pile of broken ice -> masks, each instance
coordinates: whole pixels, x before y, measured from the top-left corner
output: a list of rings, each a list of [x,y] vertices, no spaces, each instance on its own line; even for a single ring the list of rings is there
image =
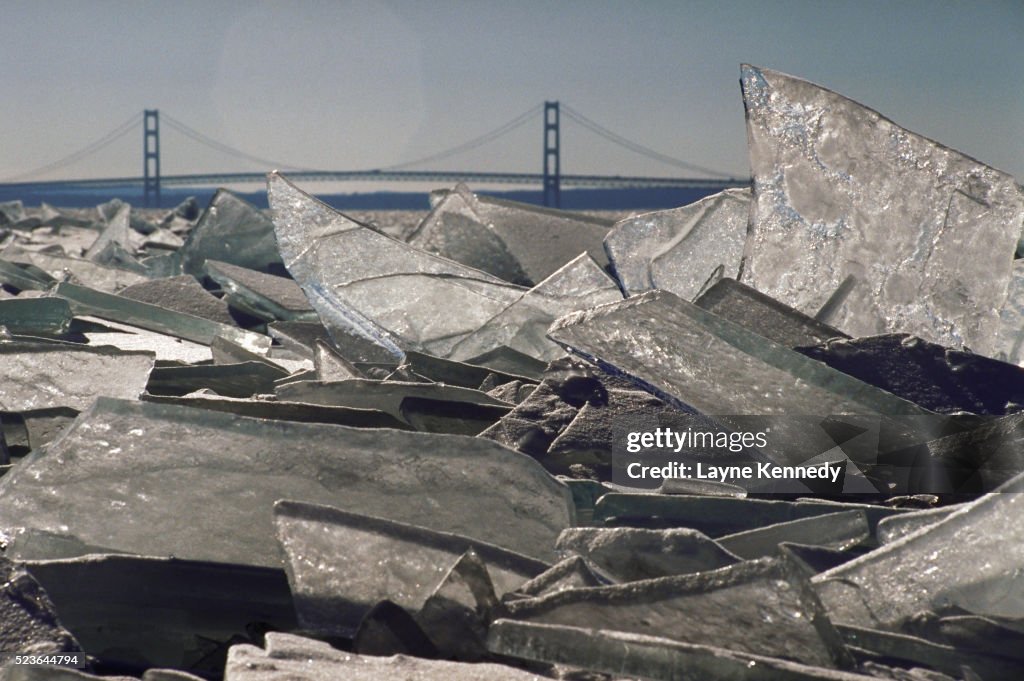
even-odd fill
[[[402,239],[339,213],[272,172],[267,182],[272,218],[221,190],[204,211],[188,201],[156,223],[115,201],[88,215],[0,204],[0,351],[1,559],[0,649],[7,654],[80,653],[80,671],[4,662],[3,679],[84,679],[96,674],[159,680],[429,679],[988,680],[1024,678],[1024,403],[1024,262],[1014,259],[1024,224],[1024,192],[1011,177],[903,129],[854,101],[781,73],[745,66],[741,74],[754,184],[679,208],[610,221],[476,196],[463,186],[432,195],[432,212]],[[821,484],[679,478],[624,487],[620,462],[624,423],[651,428],[695,420],[735,431],[761,424],[771,443],[727,459],[797,468],[832,464],[839,478]],[[688,450],[690,463],[721,464]]]

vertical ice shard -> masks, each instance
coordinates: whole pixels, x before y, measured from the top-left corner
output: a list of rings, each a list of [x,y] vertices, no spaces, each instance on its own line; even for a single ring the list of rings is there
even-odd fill
[[[204,274],[203,265],[208,258],[264,272],[281,270],[281,259],[275,243],[273,224],[264,213],[228,190],[219,189],[180,249],[182,271],[200,277]]]
[[[605,239],[604,244],[622,288],[628,296],[652,289],[667,290],[687,300],[692,300],[716,268],[723,266],[724,276],[734,278],[738,275],[745,240],[751,193],[749,189],[729,189],[683,207],[647,213],[619,221]]]
[[[872,628],[895,628],[920,611],[959,608],[975,614],[1019,618],[1024,617],[1024,586],[1021,581],[1024,559],[1024,476],[1020,475],[999,489],[963,506],[947,517],[853,561],[816,576],[813,580],[820,597],[833,621]]]
[[[268,191],[280,252],[289,270],[332,335],[356,333],[399,356],[407,348],[445,357],[462,337],[471,333],[522,295],[524,290],[483,272],[411,247],[354,221],[298,189],[276,172],[268,175]]]
[[[123,204],[109,220],[106,226],[85,254],[85,258],[99,263],[108,246],[117,245],[129,252],[132,248],[130,241],[132,232],[130,225],[130,208],[129,204]]]
[[[538,284],[585,250],[602,266],[608,263],[601,243],[612,223],[604,219],[489,197],[474,195],[465,185],[458,185],[454,190],[441,194],[431,213],[409,238],[409,244],[493,274],[504,280],[527,285]]]
[[[754,196],[742,278],[746,283],[812,316],[847,278],[853,276],[854,287],[827,322],[855,336],[904,331],[947,346],[965,346],[988,356],[998,351],[999,315],[1011,276],[1012,261],[1024,220],[1024,192],[1010,176],[898,126],[872,110],[817,85],[777,72],[744,65],[741,80],[747,115],[749,148],[754,179]]]
[[[408,243],[424,250],[489,273],[505,281],[529,287],[531,280],[521,265],[476,210],[477,200],[468,187],[461,183],[443,196],[409,237]]]
[[[1000,320],[999,341],[997,351],[994,356],[1004,361],[1019,365],[1024,364],[1024,259],[1014,260],[1012,277],[1008,290],[1007,299],[1000,312]]]
[[[503,345],[541,360],[550,361],[564,355],[564,350],[545,337],[546,330],[556,318],[567,313],[622,299],[618,286],[587,253],[583,253],[529,291],[474,332],[458,343],[452,351],[451,358],[465,360]]]

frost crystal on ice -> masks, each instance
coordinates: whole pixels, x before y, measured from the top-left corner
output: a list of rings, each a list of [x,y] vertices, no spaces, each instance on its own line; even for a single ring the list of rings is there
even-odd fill
[[[1010,176],[898,126],[876,112],[824,88],[781,73],[743,65],[742,79],[754,189],[750,229],[745,249],[744,282],[813,316],[848,277],[853,277],[854,289],[825,321],[855,336],[904,331],[947,346],[965,346],[987,355],[997,350],[998,312],[1006,299],[1014,252],[1024,219],[1024,193]]]

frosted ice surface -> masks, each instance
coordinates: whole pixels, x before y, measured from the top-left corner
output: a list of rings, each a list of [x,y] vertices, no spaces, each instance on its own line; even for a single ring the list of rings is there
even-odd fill
[[[894,628],[918,612],[961,608],[975,614],[1017,618],[1024,617],[1024,590],[1021,579],[1024,566],[1024,476],[1020,475],[999,489],[963,506],[948,516],[879,549],[815,577],[816,589],[832,620],[864,627]]]
[[[272,503],[283,498],[323,504],[472,537],[542,559],[552,557],[555,537],[573,521],[570,492],[530,458],[483,439],[382,429],[369,430],[330,425],[275,421],[177,406],[101,398],[41,454],[36,453],[0,479],[0,528],[20,527],[75,536],[83,543],[130,553],[281,567],[283,558],[273,543]]]
[[[40,344],[17,342],[0,343],[0,361],[3,367],[3,379],[0,383],[0,411],[21,411],[62,406],[80,410],[86,409],[97,395],[136,400],[146,387],[150,372],[154,365],[154,355],[149,352],[126,352],[107,347],[96,348],[66,344]]]
[[[1014,260],[1012,277],[1008,290],[1007,300],[1000,312],[1000,323],[998,347],[994,356],[1004,361],[1019,365],[1024,365],[1024,259]]]
[[[398,355],[405,349],[419,350],[442,357],[461,339],[520,297],[525,290],[486,273],[425,252],[384,235],[345,216],[306,194],[275,172],[268,175],[268,196],[273,211],[279,248],[288,269],[332,335],[355,332]]]
[[[86,260],[60,256],[40,252],[30,254],[26,258],[29,262],[58,280],[66,280],[69,276],[71,281],[98,290],[110,293],[114,293],[126,287],[149,280],[144,275],[118,268],[109,267]]]
[[[729,189],[683,207],[647,213],[619,221],[605,239],[604,244],[623,289],[628,296],[652,289],[666,290],[691,301],[717,267],[724,266],[724,276],[734,278],[738,276],[746,235],[751,193],[749,189]]]
[[[500,594],[510,591],[547,569],[548,564],[502,548],[455,534],[433,531],[415,525],[395,522],[332,508],[281,500],[274,507],[278,537],[288,558],[287,567],[298,616],[304,628],[323,634],[352,636],[368,611],[379,602],[387,599],[412,612],[419,610],[461,555],[472,548],[483,559]]]
[[[585,309],[622,299],[618,286],[587,253],[582,253],[525,294],[455,346],[451,353],[451,358],[465,360],[503,345],[543,361],[550,361],[564,355],[564,351],[545,336],[548,326],[558,317],[576,310]]]
[[[580,555],[620,581],[633,581],[712,570],[737,563],[740,560],[699,531],[685,528],[662,529],[664,530],[621,527],[575,527],[562,531],[555,548],[564,556]]]
[[[364,655],[340,651],[321,641],[278,632],[268,632],[265,639],[266,651],[248,644],[235,645],[230,648],[225,669],[225,681],[331,681],[378,681],[382,679],[409,681],[543,681],[546,677],[506,666],[492,663],[466,663],[398,655],[388,657]]]
[[[743,65],[742,80],[754,190],[750,229],[745,249],[742,281],[812,316],[850,275],[855,287],[826,322],[855,336],[903,331],[947,346],[966,347],[989,356],[998,351],[999,312],[1006,298],[1014,254],[1024,222],[1024,192],[1010,176],[898,126],[872,110],[817,85],[771,70]]]

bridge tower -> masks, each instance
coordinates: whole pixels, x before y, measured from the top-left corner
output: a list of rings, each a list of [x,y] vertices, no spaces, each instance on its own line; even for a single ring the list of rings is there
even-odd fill
[[[144,203],[146,207],[159,207],[161,202],[160,157],[159,128],[159,110],[144,110],[144,168],[143,179]]]
[[[543,201],[545,206],[560,208],[560,113],[558,101],[550,102],[546,101],[544,112],[544,145],[543,168]]]

